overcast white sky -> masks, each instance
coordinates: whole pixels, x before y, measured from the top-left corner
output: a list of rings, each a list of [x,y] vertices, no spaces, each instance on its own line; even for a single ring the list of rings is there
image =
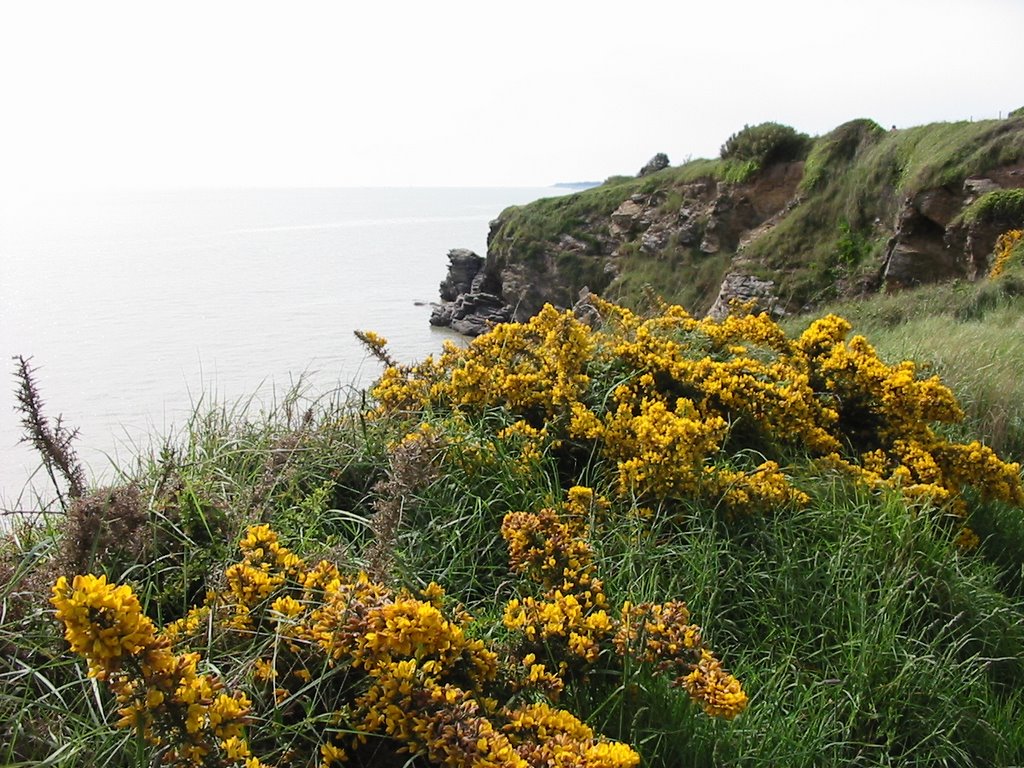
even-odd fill
[[[389,2],[219,0],[156,2],[0,0],[0,187],[107,186],[187,186],[540,185],[633,172],[660,150],[676,164],[688,157],[714,156],[724,139],[745,124],[775,119],[815,135],[857,116],[900,127],[941,120],[992,118],[1024,104],[1024,61],[1014,35],[1024,28],[1024,0],[900,0],[736,2],[621,2],[560,0]]]

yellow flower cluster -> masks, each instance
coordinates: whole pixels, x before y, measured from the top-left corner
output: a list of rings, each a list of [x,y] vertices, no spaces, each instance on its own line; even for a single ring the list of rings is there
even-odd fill
[[[1018,245],[1024,240],[1024,230],[1018,229],[1014,229],[1006,232],[999,236],[996,242],[994,250],[994,258],[988,273],[988,277],[993,278],[999,277],[1003,272],[1009,262],[1013,252]]]
[[[1024,499],[1018,467],[981,450],[949,442],[933,429],[935,423],[955,423],[964,417],[951,391],[936,377],[923,376],[913,362],[886,365],[863,337],[849,338],[851,324],[833,315],[816,321],[796,339],[790,339],[767,314],[733,314],[723,320],[696,319],[677,306],[665,306],[648,319],[593,296],[591,300],[606,321],[598,331],[548,307],[526,324],[505,324],[474,340],[465,350],[448,347],[441,357],[413,367],[387,368],[373,392],[381,413],[424,412],[461,417],[501,408],[507,425],[496,438],[523,455],[526,465],[547,454],[561,465],[595,454],[611,462],[621,495],[651,504],[674,499],[694,499],[728,514],[763,512],[808,502],[807,496],[791,484],[784,465],[793,458],[807,456],[843,470],[867,484],[892,488],[912,500],[926,498],[962,511],[961,493],[968,487],[978,487],[984,495],[1016,503]]]
[[[393,366],[387,369],[371,392],[384,412],[420,410],[429,403],[453,402],[480,409],[492,406],[502,406],[533,423],[552,417],[583,395],[590,383],[586,371],[593,347],[590,329],[574,319],[571,312],[558,312],[548,305],[540,314],[521,325],[504,324],[476,339],[464,350],[448,344],[439,359],[431,357],[414,366]]]
[[[991,449],[976,442],[958,445],[942,437],[931,427],[935,423],[957,423],[964,415],[951,391],[935,376],[920,379],[916,366],[908,360],[893,366],[882,363],[873,347],[861,335],[844,342],[850,326],[843,320],[830,316],[814,323],[796,343],[808,355],[818,386],[834,400],[839,417],[838,430],[847,443],[849,454],[845,457],[836,452],[822,456],[825,463],[840,467],[869,484],[894,488],[910,500],[923,500],[946,505],[959,516],[967,513],[961,493],[968,486],[978,489],[983,496],[1024,506],[1024,497],[1019,464],[1002,461]],[[958,534],[957,542],[976,542],[976,535],[965,529]]]
[[[595,741],[593,731],[569,712],[554,709],[543,702],[524,706],[511,713],[511,719],[504,729],[510,741],[514,744],[525,759],[524,764],[531,766],[578,766],[582,768],[633,768],[640,763],[639,755],[626,745],[601,739]]]
[[[861,336],[855,336],[848,343],[841,341],[831,345],[813,359],[815,376],[826,392],[836,401],[840,428],[844,436],[858,447],[864,448],[890,444],[896,440],[916,439],[930,433],[929,422],[953,423],[962,420],[963,414],[950,390],[935,376],[925,379],[918,379],[915,363],[907,361],[892,367],[881,361],[873,347]],[[814,334],[814,326],[807,332]]]
[[[56,618],[65,624],[65,637],[72,651],[89,659],[96,676],[101,676],[109,670],[116,670],[124,660],[142,652],[155,642],[155,630],[152,621],[143,615],[137,599],[129,587],[108,584],[105,576],[78,575],[69,586],[67,577],[61,577],[53,588],[52,602],[57,609]]]
[[[272,595],[277,595],[287,583],[298,583],[304,563],[298,556],[279,544],[275,533],[266,524],[251,527],[239,545],[243,555],[243,561],[229,567],[225,572],[227,588],[235,614],[232,620],[232,626],[240,630],[251,630],[254,626],[253,611],[264,605]],[[275,609],[272,605],[270,609],[279,612],[280,606]]]
[[[596,577],[592,550],[585,532],[586,520],[579,512],[604,501],[595,501],[591,489],[576,487],[569,492],[569,501],[558,511],[548,508],[536,514],[517,512],[505,516],[501,531],[509,549],[511,567],[545,588],[541,597],[527,596],[507,602],[503,621],[508,629],[521,633],[527,647],[545,650],[551,658],[562,657],[560,671],[564,674],[574,667],[590,668],[613,649],[617,657],[651,665],[659,671],[672,674],[674,684],[683,687],[710,715],[730,718],[743,711],[748,701],[738,680],[726,672],[702,642],[699,627],[689,623],[689,613],[684,603],[675,600],[662,604],[623,605],[619,618],[609,615],[602,583]],[[546,669],[540,669],[537,676],[550,676]],[[558,653],[559,646],[568,653]]]
[[[508,446],[518,453],[520,465],[525,472],[540,462],[543,456],[543,446],[557,447],[558,443],[549,439],[547,427],[535,428],[522,419],[509,426],[499,430],[495,436],[495,440],[499,443]]]
[[[78,576],[72,585],[62,578],[54,588],[53,601],[73,649],[87,658],[95,675],[107,681],[118,696],[122,727],[134,727],[170,764],[257,768],[265,764],[251,754],[255,748],[290,765],[317,761],[322,768],[357,761],[371,734],[393,739],[400,747],[437,765],[479,768],[559,765],[628,768],[640,760],[629,746],[604,741],[566,712],[551,708],[548,727],[527,726],[522,720],[520,697],[524,691],[559,693],[563,681],[532,657],[502,661],[485,643],[466,634],[471,616],[444,611],[444,590],[432,583],[418,595],[372,583],[364,573],[345,575],[325,560],[311,566],[282,545],[268,525],[251,526],[241,543],[242,561],[226,569],[226,587],[160,634],[142,611],[130,587],[109,585],[103,577]],[[171,643],[185,645],[210,633],[236,649],[242,644],[260,651],[232,673],[251,681],[252,699],[239,691],[229,696],[216,676],[200,674],[198,652],[173,653]],[[301,711],[316,728],[305,740],[311,754],[282,753],[271,726],[277,721],[292,721]],[[247,740],[243,726],[251,716],[266,725],[257,736]],[[597,509],[587,493],[576,493],[577,509]],[[240,664],[237,652],[217,666]],[[334,733],[322,729],[325,721],[341,727]],[[556,724],[573,722],[579,725],[571,730]],[[313,685],[313,669],[324,680]]]
[[[503,324],[475,340],[452,366],[448,377],[431,392],[432,396],[468,406],[503,406],[527,418],[551,418],[582,396],[590,383],[586,371],[593,347],[590,328],[576,321],[571,312],[558,312],[549,305],[527,323],[521,325]]]
[[[606,611],[606,600],[601,581],[596,578],[591,549],[584,536],[587,510],[604,506],[604,500],[595,500],[591,489],[575,486],[568,494],[569,500],[560,513],[553,509],[544,509],[537,513],[515,512],[504,516],[501,531],[509,550],[510,565],[515,572],[525,575],[546,590],[540,600],[531,596],[509,601],[505,607],[504,622],[507,627],[521,631],[529,642],[538,643],[553,638],[563,638],[574,655],[592,663],[598,658],[602,638],[611,630],[612,622]]]
[[[575,437],[573,429],[582,427],[587,437],[599,439],[606,455],[617,462],[620,485],[623,491],[651,492],[659,496],[685,497],[699,494],[704,472],[704,461],[707,456],[716,453],[726,434],[727,422],[720,417],[701,418],[691,400],[679,398],[671,405],[662,400],[643,397],[629,387],[623,386],[615,390],[616,409],[605,414],[604,423],[596,426],[596,416],[590,411],[577,411],[569,433]]]
[[[151,620],[142,614],[139,602],[129,587],[108,584],[104,576],[78,575],[70,585],[66,577],[60,577],[54,587],[51,601],[56,609],[56,617],[65,624],[65,636],[73,650],[88,661],[91,675],[107,682],[117,697],[120,718],[116,725],[135,729],[152,745],[160,749],[165,764],[185,766],[243,764],[248,768],[258,768],[260,761],[251,756],[243,731],[252,702],[242,693],[226,694],[217,676],[198,673],[198,653],[173,654],[168,639],[159,637]]]
[[[701,651],[700,659],[694,667],[691,673],[684,678],[682,684],[693,699],[701,703],[706,713],[712,716],[729,718],[745,708],[747,703],[747,695],[742,691],[739,681],[723,669],[720,662],[706,649]]]

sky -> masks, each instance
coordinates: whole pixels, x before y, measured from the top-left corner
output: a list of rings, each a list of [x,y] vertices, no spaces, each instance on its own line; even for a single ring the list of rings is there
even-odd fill
[[[186,0],[163,2],[0,0],[0,188],[10,192],[59,187],[326,186],[538,186],[634,173],[656,152],[666,152],[672,163],[715,155],[727,137],[745,125],[772,120],[817,135],[858,116],[901,127],[939,121],[996,118],[1024,104],[1024,68],[1012,31],[1024,28],[1024,0],[898,0],[741,2],[522,0],[512,3],[473,2]]]

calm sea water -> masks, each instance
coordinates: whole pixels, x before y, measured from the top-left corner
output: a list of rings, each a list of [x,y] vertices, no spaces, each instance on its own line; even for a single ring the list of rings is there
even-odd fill
[[[374,188],[159,191],[69,195],[0,201],[0,352],[9,372],[0,391],[0,507],[11,509],[27,504],[29,482],[46,489],[36,458],[23,443],[14,402],[14,354],[32,358],[50,418],[62,413],[67,424],[81,429],[77,447],[95,483],[112,477],[111,462],[125,463],[154,436],[169,434],[184,423],[198,400],[234,403],[255,396],[255,407],[273,400],[301,378],[312,396],[339,386],[367,384],[381,369],[352,336],[355,329],[373,330],[388,338],[394,358],[414,361],[438,350],[451,333],[429,327],[429,302],[435,301],[451,247],[469,247],[483,254],[489,222],[506,206],[561,193],[553,188],[464,189]]]

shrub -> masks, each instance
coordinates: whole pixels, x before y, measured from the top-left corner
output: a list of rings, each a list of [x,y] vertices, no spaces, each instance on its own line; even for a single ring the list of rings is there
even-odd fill
[[[1024,225],[1024,188],[997,190],[987,193],[978,198],[963,214],[963,219],[969,223],[1005,222],[1014,225]]]
[[[535,444],[534,453],[551,455],[571,473],[585,457],[601,456],[614,466],[620,495],[654,505],[696,499],[728,517],[806,504],[807,496],[793,485],[780,463],[800,450],[825,467],[834,468],[871,487],[891,487],[912,502],[938,503],[962,520],[968,511],[960,491],[970,485],[986,497],[1024,504],[1018,465],[1005,463],[981,443],[958,444],[942,438],[932,423],[957,424],[964,416],[951,391],[934,376],[922,379],[913,361],[887,366],[863,336],[846,339],[852,326],[835,315],[814,322],[797,340],[790,340],[767,314],[696,320],[679,307],[664,307],[659,315],[645,321],[625,309],[591,297],[607,323],[599,332],[548,306],[526,324],[502,324],[464,349],[449,348],[441,358],[410,367],[389,367],[373,391],[382,414],[504,411]],[[968,528],[956,526],[963,543],[975,541]]]
[[[670,163],[668,156],[664,153],[659,152],[655,155],[642,167],[638,173],[639,178],[661,170],[668,167]]]
[[[743,130],[731,136],[721,148],[720,158],[755,162],[761,167],[777,162],[800,159],[805,156],[810,146],[810,138],[805,134],[797,132],[793,127],[773,122],[767,122],[752,126],[745,126]]]
[[[560,764],[592,768],[634,768],[641,758],[629,746],[602,738],[567,710],[553,706],[571,675],[588,675],[599,665],[603,676],[622,673],[622,659],[664,672],[711,716],[731,718],[746,708],[747,695],[706,646],[683,603],[622,605],[619,619],[611,616],[581,523],[592,506],[602,504],[587,488],[573,488],[561,510],[508,514],[503,528],[513,569],[549,588],[540,599],[509,600],[504,625],[525,638],[512,653],[471,636],[469,614],[446,607],[444,591],[433,582],[417,594],[370,581],[364,573],[346,573],[325,559],[313,566],[281,544],[269,525],[252,526],[241,543],[242,560],[224,570],[225,587],[182,619],[160,629],[144,614],[132,588],[90,575],[58,579],[51,598],[72,650],[89,661],[90,674],[109,685],[118,700],[119,727],[133,729],[167,764],[257,768],[282,761],[289,765],[378,765],[403,750],[426,758],[431,764],[525,767]]]
[[[988,274],[990,278],[998,277],[1003,273],[1014,254],[1020,252],[1024,243],[1024,230],[1016,229],[1005,232],[997,239],[994,251],[994,258]]]

